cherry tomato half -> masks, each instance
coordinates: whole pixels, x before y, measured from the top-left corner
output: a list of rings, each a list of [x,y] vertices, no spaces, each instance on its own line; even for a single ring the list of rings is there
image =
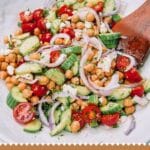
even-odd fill
[[[33,30],[34,30],[36,26],[35,23],[23,23],[21,26],[23,32],[33,32]]]
[[[80,127],[83,128],[85,125],[85,121],[84,120],[81,112],[73,111],[72,114],[72,120],[77,121],[80,123]]]
[[[33,95],[40,97],[44,96],[45,94],[46,96],[47,91],[47,87],[39,84],[37,83],[36,83],[32,85],[31,88],[33,92]]]
[[[144,93],[144,88],[141,84],[141,86],[136,87],[132,89],[131,96],[134,97],[136,95],[140,97],[142,97]]]
[[[52,38],[52,34],[48,32],[47,33],[43,33],[40,38],[40,39],[43,43],[46,42],[50,42],[51,38]]]
[[[36,21],[42,18],[43,16],[43,9],[36,9],[33,13],[33,17],[35,21],[36,19]]]
[[[61,31],[61,33],[65,33],[69,35],[71,39],[75,38],[75,34],[74,30],[70,27],[65,27],[67,28],[63,28]]]
[[[128,57],[124,56],[120,56],[122,55],[118,56],[116,62],[116,66],[119,71],[125,71],[125,70],[130,63],[130,61]]]
[[[106,115],[102,115],[101,120],[101,121],[104,125],[111,126],[116,125],[119,119],[120,115],[119,113],[115,113],[115,114]]]
[[[37,26],[41,31],[45,31],[46,29],[46,21],[42,18],[37,21]]]
[[[99,121],[101,120],[101,114],[100,109],[97,105],[93,104],[89,104],[89,105],[85,107],[82,111],[82,113],[84,120],[86,123],[90,123],[94,120]]]
[[[22,12],[19,14],[21,22],[24,23],[28,23],[32,21],[33,19],[33,14],[32,13],[26,14],[26,12]]]
[[[132,69],[126,72],[125,71],[125,76],[126,80],[130,82],[131,83],[136,83],[141,81],[142,79],[141,75],[139,73],[136,68],[132,68]]]
[[[65,5],[63,5],[63,6],[59,8],[58,13],[57,11],[58,16],[61,16],[63,14],[69,14],[67,15],[72,16],[73,15],[72,10],[69,6]]]
[[[94,5],[94,10],[97,12],[102,12],[104,5],[104,3],[103,2],[99,2],[95,7]]]
[[[60,55],[60,51],[54,51],[50,53],[50,62],[53,63],[58,59]]]
[[[13,115],[16,121],[21,124],[25,124],[28,123],[33,120],[35,116],[35,111],[34,113],[33,108],[31,104],[27,102],[24,102],[19,104],[14,108],[13,113]]]

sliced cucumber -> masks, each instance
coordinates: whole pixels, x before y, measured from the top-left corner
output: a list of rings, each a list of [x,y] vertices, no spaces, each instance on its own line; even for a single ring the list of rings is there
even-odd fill
[[[34,73],[42,73],[42,69],[41,65],[37,64],[38,63],[34,63],[26,62],[28,63],[24,63],[17,68],[16,69],[15,71],[17,75],[27,74]]]
[[[68,124],[69,122],[70,124],[71,116],[71,109],[70,108],[66,110],[62,113],[62,114],[60,122],[50,133],[52,136],[59,134],[61,131],[65,129],[65,128]]]
[[[119,22],[121,20],[121,16],[119,14],[115,14],[112,16],[112,20],[115,22]]]
[[[65,81],[65,76],[64,75],[60,70],[56,69],[49,69],[45,74],[48,78],[57,83],[58,85],[62,85]]]
[[[109,97],[108,95],[108,99],[111,100],[116,101],[124,99],[128,97],[131,93],[131,89],[129,88],[125,88],[121,87],[123,88],[118,88],[113,91]]]
[[[40,120],[38,119],[37,119],[33,120],[33,121],[29,123],[24,126],[24,131],[30,133],[36,133],[40,131],[42,127],[42,124]]]
[[[77,61],[78,58],[77,55],[73,54],[71,54],[65,61],[61,66],[62,69],[67,70],[71,68],[73,64]]]
[[[104,14],[108,14],[114,10],[115,8],[115,1],[113,0],[105,0],[105,3],[103,11]]]
[[[62,53],[67,54],[73,54],[71,53],[77,54],[81,54],[82,49],[81,46],[73,46],[71,47],[63,48],[61,51]]]
[[[34,51],[38,49],[37,48],[40,46],[40,42],[38,37],[36,36],[31,36],[29,37],[24,40],[19,48],[20,53],[24,56],[29,54]]]
[[[60,97],[56,99],[61,102],[64,106],[69,106],[70,104],[70,97]]]
[[[150,80],[146,80],[143,85],[144,87],[144,89],[145,93],[149,93],[150,91]]]
[[[18,87],[13,87],[9,94],[8,93],[7,100],[7,105],[11,108],[13,109],[18,103],[23,102],[27,102],[27,99],[23,97],[23,95],[20,91]]]
[[[77,75],[79,72],[79,61],[76,61],[72,67],[71,69],[73,73],[73,75]]]
[[[98,105],[99,101],[98,99],[98,95],[90,95],[88,101],[88,103],[92,103]]]
[[[109,102],[106,106],[101,107],[101,112],[104,114],[112,114],[118,112],[119,112],[123,109],[122,108],[118,103]]]
[[[19,40],[23,40],[29,37],[30,35],[30,33],[26,33],[16,36],[14,37]]]
[[[79,86],[73,85],[73,88],[74,86],[77,90],[77,94],[82,96],[86,96],[90,94],[91,92],[88,88],[84,86],[80,86],[79,84]]]
[[[56,34],[59,30],[60,25],[61,21],[60,19],[57,19],[53,20],[51,27],[51,32],[54,34]]]
[[[98,122],[96,120],[92,120],[94,121],[90,122],[90,124],[89,124],[91,128],[95,128],[99,126]]]

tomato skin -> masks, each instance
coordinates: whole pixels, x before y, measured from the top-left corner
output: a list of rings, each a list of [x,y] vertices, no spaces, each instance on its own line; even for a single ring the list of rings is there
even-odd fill
[[[134,97],[136,95],[140,97],[142,97],[144,93],[144,88],[141,84],[141,86],[136,87],[132,89],[131,96]]]
[[[84,120],[81,112],[73,111],[72,114],[72,120],[79,121],[81,129],[82,128],[85,126],[85,121]]]
[[[52,38],[52,34],[48,32],[47,33],[43,33],[40,38],[40,39],[43,43],[46,42],[50,42],[51,38]]]
[[[124,56],[120,56],[122,55],[118,56],[116,62],[116,66],[119,71],[123,71],[124,72],[127,67],[130,63],[130,61],[128,57]]]
[[[36,20],[36,21],[42,18],[43,16],[43,9],[36,9],[35,11],[34,9],[33,16],[34,20]]]
[[[72,10],[69,6],[65,5],[63,5],[63,6],[59,8],[58,13],[57,11],[58,16],[61,16],[63,14],[68,14],[68,16],[72,16],[73,15]]]
[[[115,114],[106,115],[102,115],[101,120],[101,121],[104,125],[111,126],[116,125],[119,119],[120,115],[119,113],[115,113]]]
[[[37,27],[42,31],[46,31],[47,30],[46,27],[46,21],[42,18],[38,20],[37,23]]]
[[[33,92],[33,95],[40,97],[41,97],[45,95],[46,95],[47,91],[47,87],[39,84],[37,83],[33,84],[32,84],[31,88]]]
[[[54,51],[50,53],[50,62],[53,63],[58,59],[60,55],[60,51]]]
[[[20,15],[20,19],[22,23],[28,23],[32,21],[33,19],[33,14],[31,13],[28,15],[25,14],[25,12],[20,12],[19,17]]]
[[[24,33],[27,32],[33,32],[33,30],[34,30],[36,26],[35,23],[23,23],[21,26],[22,30]]]
[[[13,116],[18,123],[20,124],[24,124],[28,123],[33,120],[35,116],[35,111],[34,113],[33,108],[31,104],[27,102],[24,102],[19,104],[14,108],[13,112]]]
[[[63,28],[61,31],[61,33],[65,33],[69,35],[71,39],[75,38],[75,34],[74,30],[70,27],[65,27],[67,28]]]
[[[130,82],[131,83],[136,83],[141,81],[142,79],[141,75],[139,73],[136,68],[132,68],[132,69],[124,73],[125,75],[126,80]]]
[[[104,5],[104,3],[103,2],[99,2],[95,7],[94,5],[94,10],[99,13],[100,12],[102,12]]]
[[[99,121],[100,123],[101,119],[101,114],[100,110],[98,106],[94,104],[89,104],[89,105],[85,107],[82,111],[82,114],[85,122],[89,124],[94,120]],[[92,119],[90,116],[91,113],[95,114],[94,115],[94,116]]]

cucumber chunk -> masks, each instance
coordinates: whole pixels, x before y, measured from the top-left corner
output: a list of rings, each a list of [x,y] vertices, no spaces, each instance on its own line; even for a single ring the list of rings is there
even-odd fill
[[[150,80],[146,80],[143,85],[144,87],[144,89],[145,93],[149,93],[150,91]]]
[[[7,105],[11,108],[13,109],[18,103],[23,102],[27,102],[27,99],[23,97],[23,95],[20,91],[18,87],[13,87],[9,94],[8,93],[7,100]]]
[[[125,88],[121,87],[123,88],[118,88],[114,90],[113,91],[109,97],[108,95],[108,99],[114,101],[116,101],[124,99],[128,97],[131,93],[131,89],[129,88]]]
[[[30,33],[26,33],[16,36],[14,37],[19,40],[23,40],[29,37],[30,35]]]
[[[36,133],[40,131],[42,127],[42,124],[40,120],[38,119],[37,119],[33,120],[33,121],[29,123],[24,126],[24,131],[30,133]]]
[[[105,3],[103,11],[104,14],[109,14],[111,12],[115,9],[115,1],[113,0],[106,0]]]
[[[77,55],[73,54],[71,54],[64,62],[61,66],[62,69],[67,70],[71,68],[73,64],[77,61],[78,58]]]
[[[74,86],[77,90],[77,94],[82,96],[86,96],[90,94],[91,92],[88,88],[84,86],[80,86],[79,84],[79,86],[73,85],[73,88]]]
[[[45,74],[48,78],[57,83],[58,85],[62,85],[65,81],[65,76],[64,75],[60,70],[56,69],[49,69]]]
[[[96,120],[92,120],[94,121],[90,122],[90,124],[89,124],[91,128],[95,128],[99,126],[98,122]]]
[[[61,102],[64,106],[69,106],[70,104],[70,97],[60,97],[56,99]]]
[[[55,135],[59,134],[62,130],[64,130],[66,126],[67,126],[71,119],[71,109],[70,108],[66,110],[62,113],[62,114],[60,122],[50,133],[50,135],[54,136]]]
[[[119,14],[115,14],[112,16],[112,20],[115,22],[119,22],[121,20],[121,16]]]
[[[26,62],[28,63],[24,63],[17,68],[16,69],[15,71],[17,75],[27,74],[34,73],[42,73],[42,69],[41,65],[37,64],[38,63],[34,63]]]
[[[34,51],[38,49],[37,48],[40,46],[40,42],[38,37],[36,36],[31,36],[29,37],[24,40],[19,48],[20,53],[24,56],[29,54]]]
[[[106,106],[101,107],[101,112],[104,114],[112,114],[118,112],[119,112],[123,109],[122,108],[118,103],[109,102]]]
[[[77,54],[81,54],[82,49],[81,46],[74,46],[70,47],[64,48],[60,51],[65,54],[70,54],[72,53]]]
[[[71,69],[73,73],[74,76],[78,74],[79,72],[79,61],[76,61],[72,67]]]
[[[98,105],[99,101],[98,99],[98,95],[90,95],[88,101],[88,103],[92,103]]]

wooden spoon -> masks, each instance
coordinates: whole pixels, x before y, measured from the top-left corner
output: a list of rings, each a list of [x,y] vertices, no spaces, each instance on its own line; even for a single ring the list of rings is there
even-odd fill
[[[127,39],[123,39],[120,41],[120,45],[124,52],[135,57],[136,58],[139,65],[143,64],[146,57],[147,57],[150,50],[149,48],[150,46],[150,0],[147,0],[141,7],[131,14],[123,19],[114,26],[113,29],[114,32],[120,32],[123,34],[121,35],[127,36]]]

